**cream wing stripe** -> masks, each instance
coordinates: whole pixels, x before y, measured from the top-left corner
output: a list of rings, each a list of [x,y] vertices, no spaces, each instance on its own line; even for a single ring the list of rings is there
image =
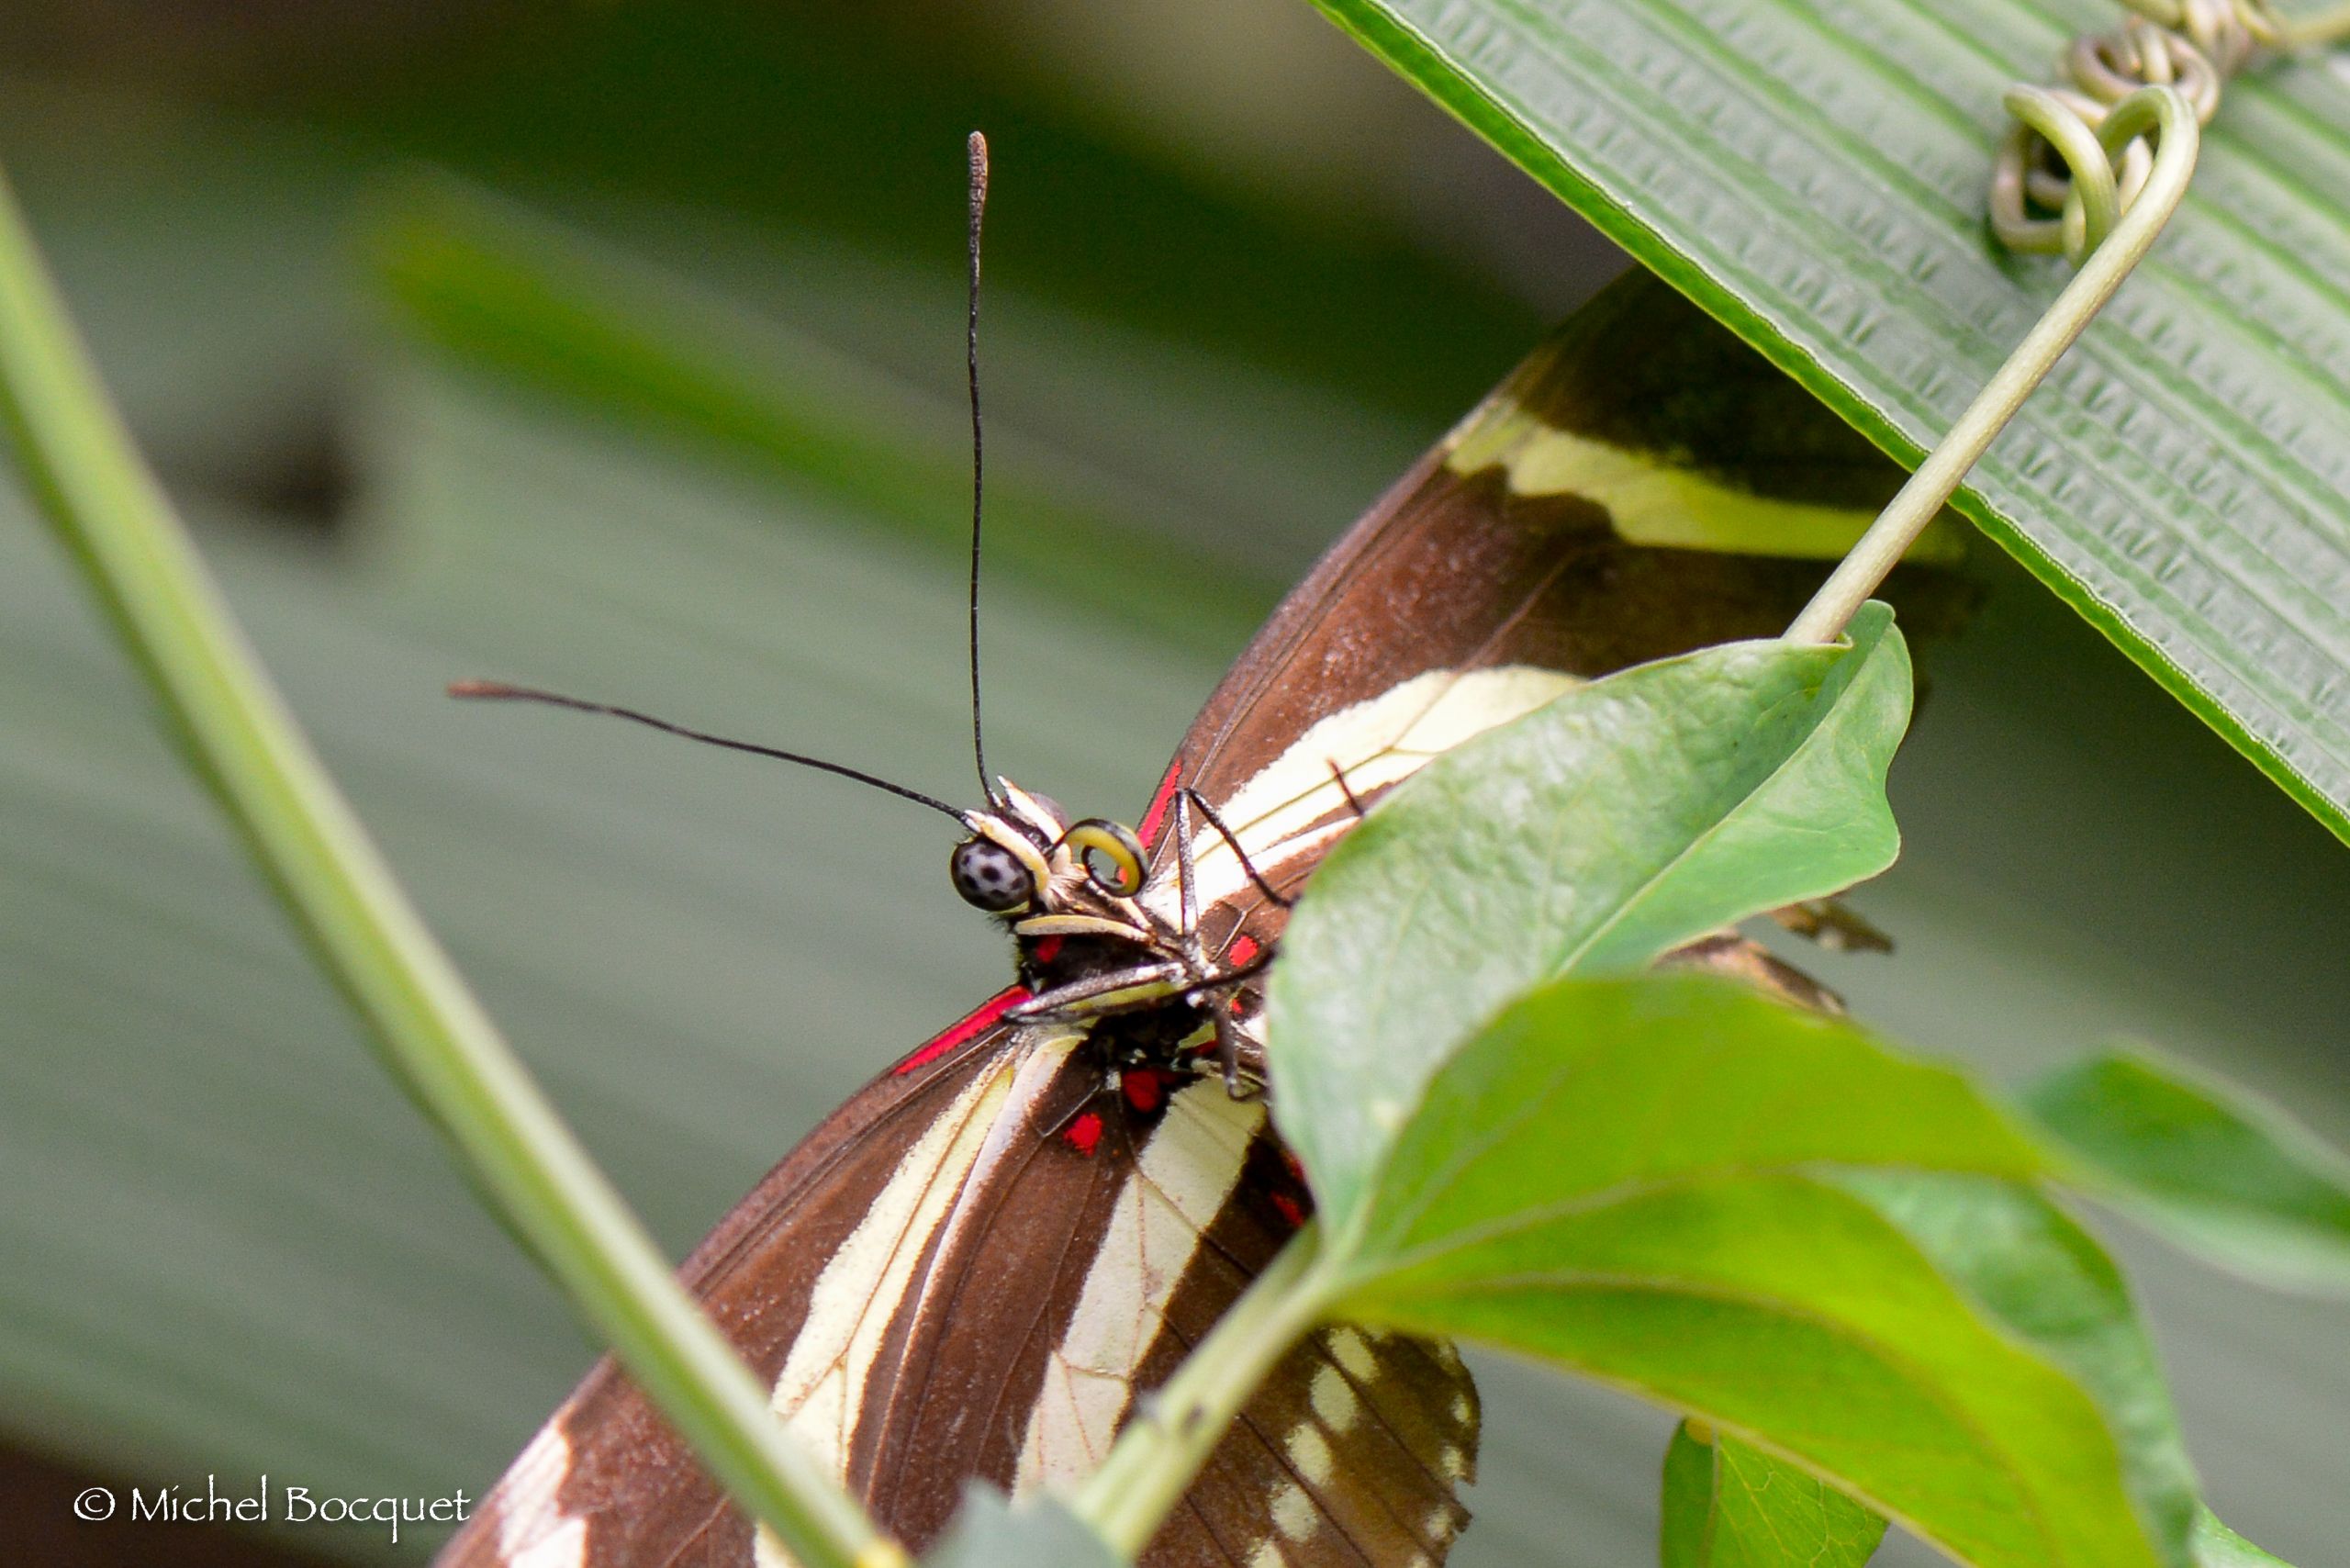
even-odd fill
[[[1616,534],[1634,544],[1833,561],[1848,553],[1874,518],[1874,510],[1767,498],[1656,454],[1644,453],[1565,430],[1516,404],[1505,401],[1465,424],[1446,458],[1447,468],[1466,476],[1496,465],[1506,470],[1510,492],[1521,496],[1572,495],[1605,508]],[[1951,564],[1964,554],[1962,525],[1945,512],[1911,548],[1909,559]]]
[[[1132,1397],[1135,1378],[1161,1326],[1165,1310],[1214,1222],[1237,1187],[1249,1143],[1264,1124],[1261,1101],[1234,1101],[1219,1081],[1203,1080],[1176,1092],[1121,1190],[1085,1279],[1075,1312],[1047,1362],[1043,1388],[1030,1414],[1014,1484],[1015,1495],[1046,1483],[1075,1480],[1099,1464]]]
[[[948,1109],[927,1126],[845,1242],[832,1255],[813,1288],[808,1315],[772,1392],[770,1406],[836,1475],[845,1474],[849,1439],[867,1381],[893,1311],[932,1236],[949,1212],[985,1142],[1014,1075],[1017,1052],[1001,1056],[966,1087]],[[764,1527],[757,1533],[755,1554],[759,1568],[790,1568],[793,1561]]]
[[[1290,858],[1323,847],[1351,827],[1346,793],[1331,772],[1335,763],[1358,798],[1400,781],[1445,751],[1548,702],[1581,682],[1572,676],[1536,666],[1508,666],[1467,671],[1430,670],[1319,721],[1217,808],[1259,872],[1270,876]],[[1247,885],[1247,875],[1224,836],[1204,825],[1192,833],[1198,904],[1204,909],[1237,894]],[[1139,895],[1139,901],[1170,922],[1177,918],[1180,895],[1175,876],[1166,871]]]
[[[588,1520],[563,1513],[556,1495],[570,1469],[571,1449],[562,1427],[562,1412],[536,1435],[512,1465],[498,1490],[497,1525],[498,1551],[500,1561],[510,1568],[580,1568],[586,1561]]]

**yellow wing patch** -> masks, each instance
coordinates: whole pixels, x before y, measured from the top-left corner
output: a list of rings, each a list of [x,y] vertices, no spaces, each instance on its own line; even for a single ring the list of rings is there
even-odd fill
[[[1505,472],[1511,492],[1524,496],[1577,495],[1606,508],[1617,535],[1638,545],[1826,560],[1842,558],[1874,517],[1870,510],[1769,498],[1709,477],[1696,470],[1545,423],[1514,404],[1502,404],[1461,431],[1446,466],[1464,476],[1497,466]],[[1951,565],[1964,554],[1964,532],[1946,513],[1931,525],[1906,556],[1913,562]]]

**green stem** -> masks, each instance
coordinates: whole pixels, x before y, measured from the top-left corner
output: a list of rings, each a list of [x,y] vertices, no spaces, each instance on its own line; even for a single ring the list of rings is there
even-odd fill
[[[216,792],[324,964],[368,1024],[387,1067],[429,1111],[464,1163],[647,1394],[740,1503],[778,1532],[806,1568],[877,1568],[903,1555],[788,1436],[744,1366],[674,1281],[668,1264],[547,1104],[409,903],[268,681],[108,399],[32,242],[5,177],[0,177],[0,419],[32,495],[82,567],[197,770]]]
[[[1785,633],[1790,642],[1832,642],[1942,508],[1979,457],[2146,252],[2184,194],[2197,161],[2199,128],[2189,103],[2173,88],[2142,88],[2116,105],[2099,128],[2099,140],[2112,151],[2151,126],[2158,127],[2159,146],[2152,172],[2133,206],[2083,261],[2076,275]],[[2022,88],[2009,95],[2009,107],[2021,114],[2035,90]]]
[[[1321,1258],[1318,1226],[1311,1224],[1287,1245],[1126,1426],[1102,1465],[1078,1489],[1070,1506],[1102,1540],[1129,1560],[1139,1556],[1257,1386],[1284,1355],[1323,1316],[1328,1294],[1314,1275]]]

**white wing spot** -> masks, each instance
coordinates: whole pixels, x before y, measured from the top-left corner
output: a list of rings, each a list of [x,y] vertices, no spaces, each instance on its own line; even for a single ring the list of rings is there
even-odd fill
[[[1272,1504],[1273,1522],[1281,1535],[1293,1541],[1303,1541],[1314,1533],[1319,1522],[1318,1513],[1311,1498],[1304,1489],[1293,1483],[1282,1484]]]
[[[1315,1416],[1336,1434],[1344,1435],[1360,1416],[1360,1401],[1348,1379],[1336,1366],[1325,1365],[1317,1370],[1309,1386],[1309,1403]]]
[[[1268,1539],[1259,1544],[1248,1560],[1247,1568],[1287,1568],[1287,1559],[1276,1541]]]
[[[1326,1486],[1332,1479],[1334,1469],[1332,1450],[1318,1428],[1309,1422],[1300,1425],[1292,1431],[1285,1445],[1290,1462],[1308,1483],[1317,1487]]]
[[[1470,1424],[1473,1415],[1472,1403],[1467,1394],[1456,1394],[1450,1407],[1450,1415],[1456,1425],[1465,1428]]]
[[[1334,1358],[1342,1368],[1359,1383],[1370,1383],[1375,1379],[1379,1372],[1378,1364],[1370,1346],[1361,1334],[1352,1327],[1341,1327],[1330,1332],[1329,1347]]]
[[[1431,1508],[1422,1522],[1421,1532],[1427,1539],[1439,1542],[1447,1540],[1455,1533],[1457,1527],[1454,1511],[1449,1506],[1438,1505]]]
[[[1449,1481],[1460,1482],[1465,1478],[1467,1473],[1466,1455],[1459,1446],[1448,1444],[1441,1451],[1438,1462],[1439,1472]]]
[[[549,1422],[519,1456],[501,1484],[498,1500],[498,1551],[507,1568],[581,1568],[586,1560],[588,1520],[563,1514],[556,1496],[570,1467],[571,1449],[557,1422]]]

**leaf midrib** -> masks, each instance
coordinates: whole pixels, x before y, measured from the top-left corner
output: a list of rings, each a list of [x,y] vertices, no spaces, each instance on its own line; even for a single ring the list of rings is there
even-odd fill
[[[1602,939],[1614,932],[1661,884],[1699,850],[1711,845],[1727,825],[1809,752],[1826,722],[1838,716],[1833,703],[1829,711],[1804,728],[1800,742],[1790,748],[1770,773],[1714,817],[1713,821],[1646,876],[1603,921],[1595,925],[1553,965],[1549,979],[1572,972]],[[1841,662],[1826,666],[1817,684],[1780,698],[1760,714],[1754,727],[1759,731],[1770,724],[1780,710],[1792,703],[1818,703],[1830,679],[1842,668]],[[1848,651],[1844,657],[1865,662],[1879,655],[1881,643],[1864,651],[1857,648]],[[1848,675],[1844,688],[1848,693],[1866,671],[1855,669]]]

